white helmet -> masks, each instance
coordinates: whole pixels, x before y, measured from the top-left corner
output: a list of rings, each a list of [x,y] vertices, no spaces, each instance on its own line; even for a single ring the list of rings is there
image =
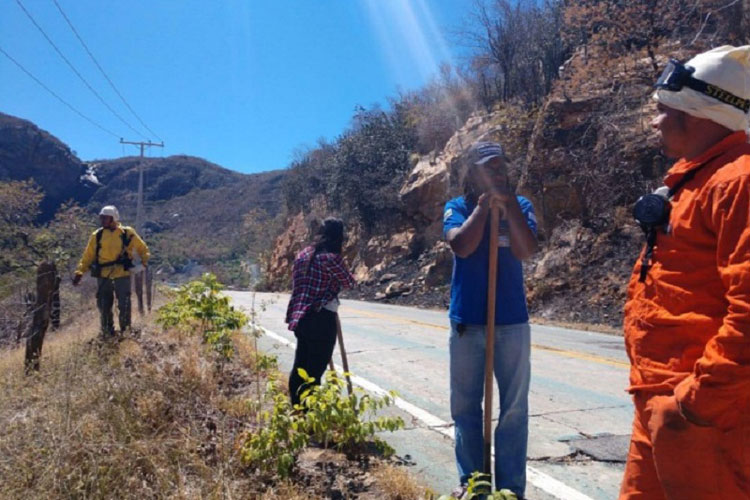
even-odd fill
[[[114,205],[107,205],[102,208],[99,214],[101,216],[109,216],[113,217],[114,221],[119,221],[119,213],[117,209]]]

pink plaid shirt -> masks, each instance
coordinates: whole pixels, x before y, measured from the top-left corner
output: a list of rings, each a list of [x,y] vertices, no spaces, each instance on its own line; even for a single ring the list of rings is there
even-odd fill
[[[293,279],[292,293],[287,310],[286,317],[288,329],[294,331],[302,318],[309,310],[318,311],[327,303],[335,298],[342,288],[354,288],[355,280],[344,264],[341,255],[328,252],[319,252],[309,266],[310,259],[314,252],[314,246],[308,246],[298,253],[294,263],[292,275]]]

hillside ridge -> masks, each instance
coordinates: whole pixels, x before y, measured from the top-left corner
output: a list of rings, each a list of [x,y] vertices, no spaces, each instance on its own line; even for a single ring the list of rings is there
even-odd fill
[[[33,180],[44,196],[40,206],[40,222],[49,221],[65,203],[72,201],[83,207],[91,219],[83,222],[96,225],[96,215],[102,205],[113,204],[117,206],[124,224],[135,225],[139,164],[144,165],[144,200],[145,216],[143,236],[152,248],[156,270],[166,279],[171,276],[187,278],[211,269],[229,284],[249,284],[248,268],[266,246],[263,234],[281,210],[280,191],[284,172],[279,170],[248,174],[230,170],[203,158],[182,154],[163,157],[130,157],[81,161],[72,149],[58,138],[27,120],[0,112],[0,181]],[[254,227],[258,220],[262,228]]]

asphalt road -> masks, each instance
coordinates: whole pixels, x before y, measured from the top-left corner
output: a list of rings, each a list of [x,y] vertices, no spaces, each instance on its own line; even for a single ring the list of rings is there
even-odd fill
[[[623,468],[633,411],[630,398],[625,391],[629,366],[621,337],[532,324],[532,376],[530,394],[530,434],[528,456],[528,499],[616,499]],[[412,472],[437,492],[448,493],[457,483],[452,438],[453,434],[448,401],[448,321],[446,312],[348,300],[344,300],[339,310],[350,367],[360,385],[371,391],[396,389],[400,396],[397,412],[405,418],[407,429],[382,436],[396,448],[398,456],[410,458]],[[254,301],[259,324],[268,331],[260,340],[261,350],[278,355],[281,369],[288,370],[292,365],[294,337],[286,328],[284,318],[288,294],[253,294],[249,292],[228,292],[236,305],[250,310]],[[338,346],[333,359],[340,365]]]

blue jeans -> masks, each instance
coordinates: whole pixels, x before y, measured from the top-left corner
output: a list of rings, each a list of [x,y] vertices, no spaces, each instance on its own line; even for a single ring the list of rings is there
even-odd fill
[[[495,452],[495,484],[497,489],[506,488],[523,498],[526,482],[526,464],[528,433],[528,397],[530,378],[530,328],[528,323],[510,325],[496,325],[495,330],[494,355],[494,372],[499,388],[499,420],[494,432]],[[460,482],[466,484],[473,471],[483,471],[483,452],[484,448],[482,402],[484,393],[485,325],[462,325],[464,332],[458,333],[459,324],[451,320],[450,347],[450,395],[451,415],[455,425],[455,451]]]

